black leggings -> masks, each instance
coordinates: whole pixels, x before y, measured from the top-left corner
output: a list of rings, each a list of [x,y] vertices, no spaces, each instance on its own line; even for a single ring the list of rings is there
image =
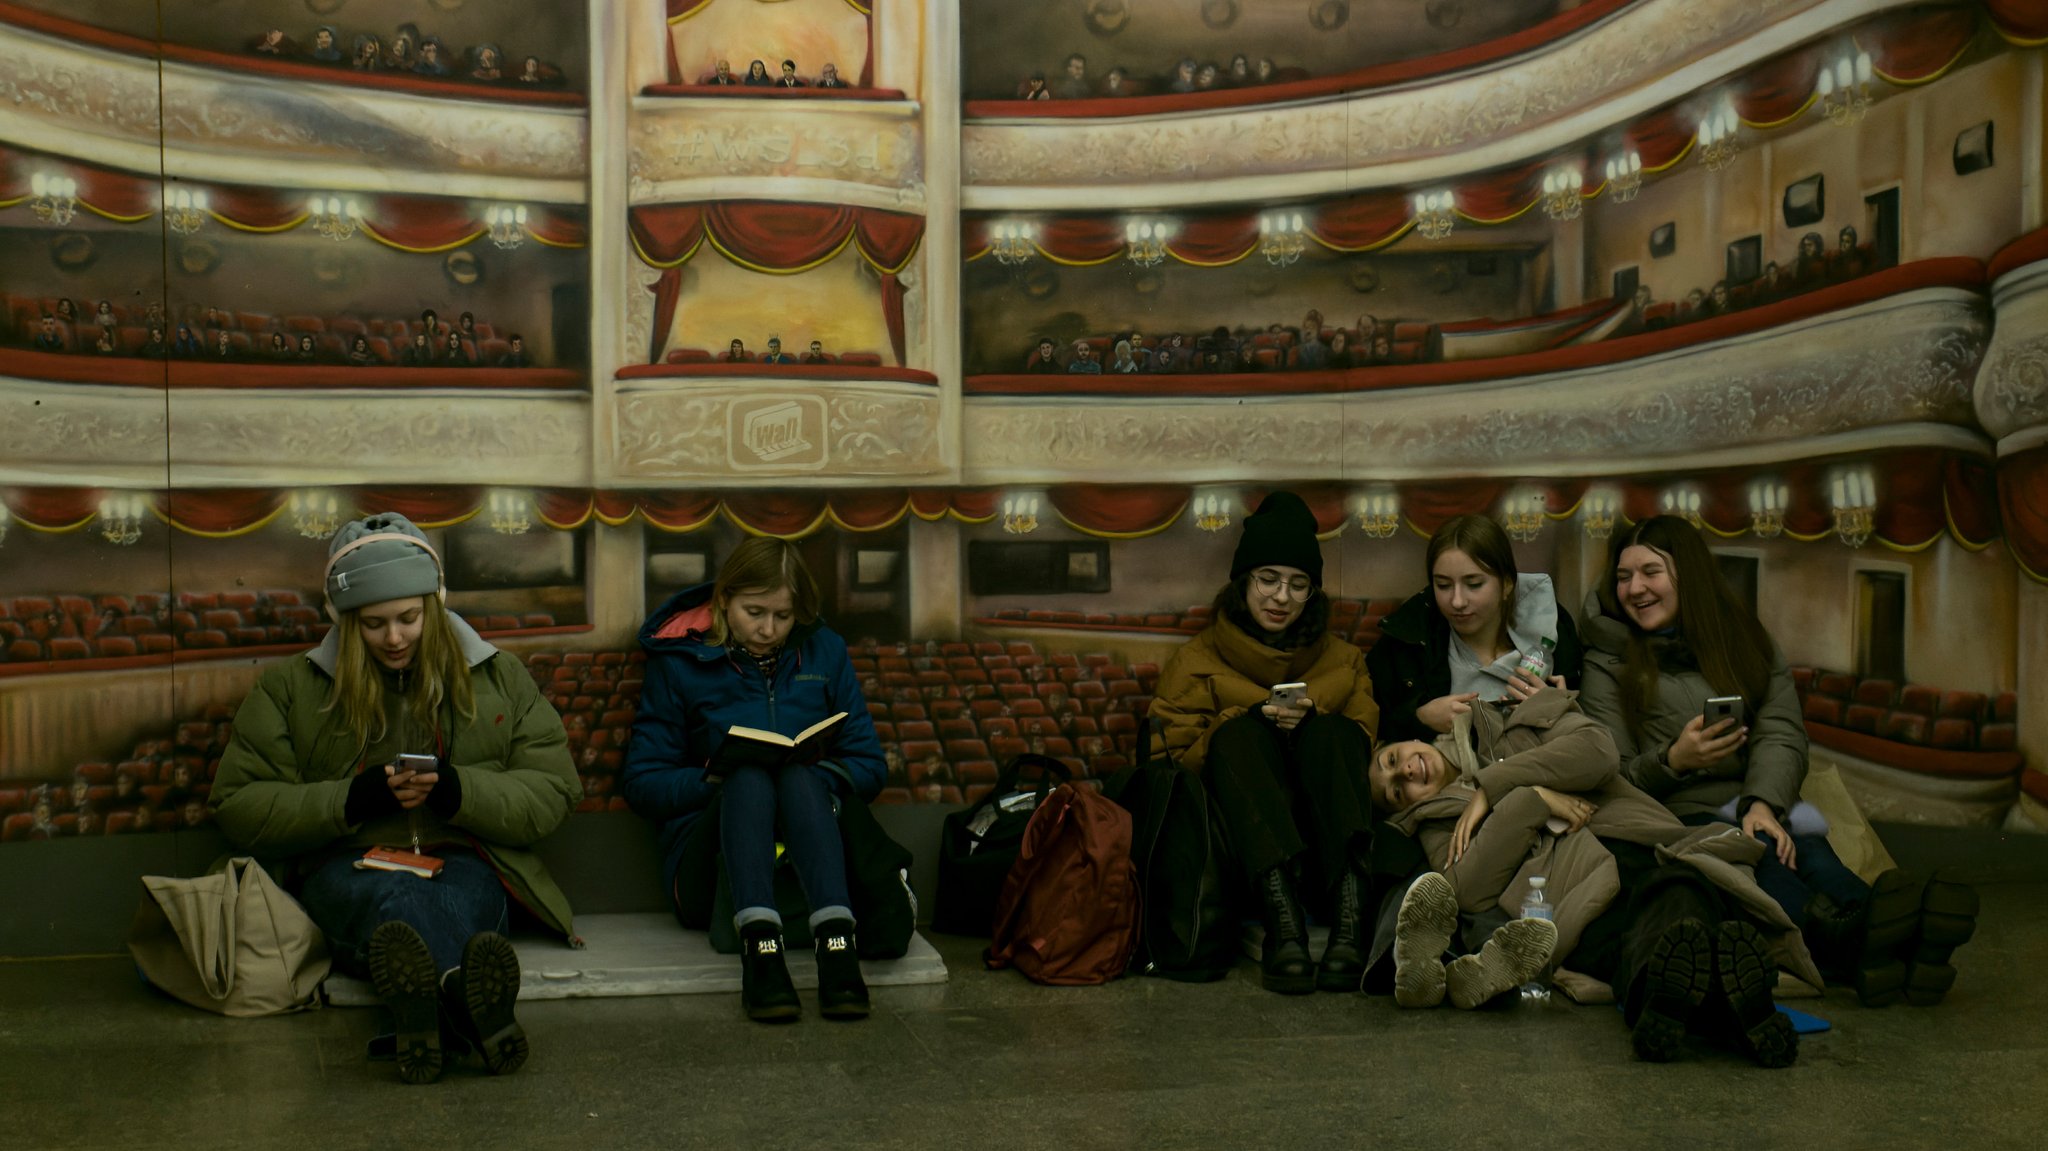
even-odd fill
[[[1305,886],[1317,892],[1339,879],[1374,822],[1368,796],[1369,741],[1362,726],[1347,717],[1316,713],[1286,733],[1258,715],[1244,715],[1223,723],[1211,738],[1204,775],[1234,853],[1250,881],[1307,853],[1319,872]]]

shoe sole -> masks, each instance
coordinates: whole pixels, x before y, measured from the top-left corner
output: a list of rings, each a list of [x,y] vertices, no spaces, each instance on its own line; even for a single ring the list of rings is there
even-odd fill
[[[1441,1003],[1447,991],[1447,970],[1441,959],[1457,927],[1458,908],[1454,891],[1448,879],[1439,873],[1430,872],[1417,879],[1403,896],[1396,920],[1394,995],[1397,1006],[1428,1009]]]
[[[1978,894],[1970,886],[1937,877],[1926,885],[1918,938],[1909,952],[1904,983],[1904,994],[1908,1002],[1917,1006],[1931,1006],[1939,1003],[1956,980],[1956,971],[1950,962],[1953,952],[1974,935],[1980,904]]]
[[[1694,918],[1671,924],[1652,943],[1650,956],[1645,968],[1645,1002],[1630,1037],[1637,1058],[1651,1062],[1669,1062],[1682,1047],[1690,1022],[1710,990],[1713,972],[1713,943],[1704,924]]]
[[[1927,876],[1923,873],[1896,869],[1881,874],[1872,886],[1865,937],[1852,980],[1862,1005],[1879,1008],[1898,1001],[1904,993],[1908,972],[1901,954],[1920,927]]]
[[[431,952],[418,932],[408,924],[392,920],[379,926],[370,937],[367,960],[374,988],[393,1013],[396,1038],[396,1060],[401,1079],[410,1084],[429,1084],[440,1078],[444,1064],[440,1027],[438,975]]]
[[[529,1054],[529,1042],[514,1013],[522,978],[516,954],[508,940],[493,931],[476,935],[465,945],[463,978],[464,1004],[476,1033],[473,1039],[489,1073],[496,1075],[510,1074],[523,1066]]]
[[[1495,931],[1477,955],[1460,956],[1445,969],[1449,996],[1455,1007],[1468,1010],[1480,1007],[1497,996],[1522,986],[1544,970],[1555,947],[1557,932],[1554,922],[1541,919],[1518,919],[1505,924]]]
[[[829,1006],[821,1006],[820,1011],[821,1017],[832,1020],[846,1021],[866,1019],[872,1014],[872,1006],[867,1001],[856,1004],[840,1004]]]
[[[1317,974],[1312,970],[1300,975],[1281,975],[1262,972],[1261,979],[1262,987],[1269,992],[1286,995],[1311,995],[1317,990]]]
[[[1796,1061],[1798,1040],[1789,1020],[1776,1010],[1772,995],[1776,980],[1776,964],[1761,933],[1750,923],[1730,920],[1722,923],[1715,952],[1716,974],[1739,1033],[1741,1046],[1760,1067],[1784,1068]]]

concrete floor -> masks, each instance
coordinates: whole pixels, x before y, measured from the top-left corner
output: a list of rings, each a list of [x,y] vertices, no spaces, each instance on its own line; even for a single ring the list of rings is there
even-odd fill
[[[979,968],[974,941],[938,937],[953,974],[949,984],[878,989],[876,1017],[862,1024],[754,1025],[742,1018],[735,995],[538,1002],[521,1008],[536,1053],[524,1072],[498,1080],[464,1064],[434,1087],[407,1088],[361,1054],[383,1013],[343,1009],[265,1020],[222,1020],[150,995],[122,957],[0,962],[0,1148],[589,1148],[775,1146],[1077,1148],[1392,1147],[1920,1148],[2039,1147],[2048,1139],[2048,985],[2041,960],[2048,955],[2048,882],[1986,886],[1984,923],[1959,958],[1963,976],[1943,1007],[1864,1010],[1843,990],[1797,1004],[1835,1022],[1835,1032],[1807,1038],[1795,1068],[1770,1073],[1706,1048],[1671,1066],[1635,1063],[1615,1010],[1567,1006],[1488,1013],[1397,1011],[1390,1000],[1328,995],[1289,1000],[1262,992],[1248,963],[1219,985],[1190,986],[1137,978],[1100,988],[1049,989]]]

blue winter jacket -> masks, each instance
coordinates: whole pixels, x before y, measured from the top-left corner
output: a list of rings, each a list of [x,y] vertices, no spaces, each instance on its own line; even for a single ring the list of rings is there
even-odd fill
[[[822,764],[838,792],[872,799],[884,785],[887,771],[881,747],[843,639],[821,622],[795,625],[771,683],[766,682],[753,658],[707,642],[695,631],[676,639],[657,635],[673,617],[703,608],[710,600],[712,585],[706,584],[677,593],[650,617],[638,637],[648,655],[643,692],[622,777],[623,792],[634,811],[658,823],[666,881],[675,876],[685,832],[715,794],[717,785],[705,783],[704,768],[734,724],[793,735],[840,710],[848,714]]]

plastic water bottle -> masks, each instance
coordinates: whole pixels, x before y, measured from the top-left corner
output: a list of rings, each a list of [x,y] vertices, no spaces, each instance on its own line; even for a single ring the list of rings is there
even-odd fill
[[[1522,653],[1518,662],[1519,669],[1539,680],[1545,680],[1554,664],[1552,653],[1554,641],[1543,637],[1535,649]]]
[[[1553,920],[1553,906],[1543,895],[1548,879],[1543,876],[1532,876],[1529,881],[1530,890],[1521,905],[1519,918]],[[1525,983],[1520,990],[1523,1003],[1540,1005],[1549,1004],[1551,993],[1548,983],[1539,978]]]

